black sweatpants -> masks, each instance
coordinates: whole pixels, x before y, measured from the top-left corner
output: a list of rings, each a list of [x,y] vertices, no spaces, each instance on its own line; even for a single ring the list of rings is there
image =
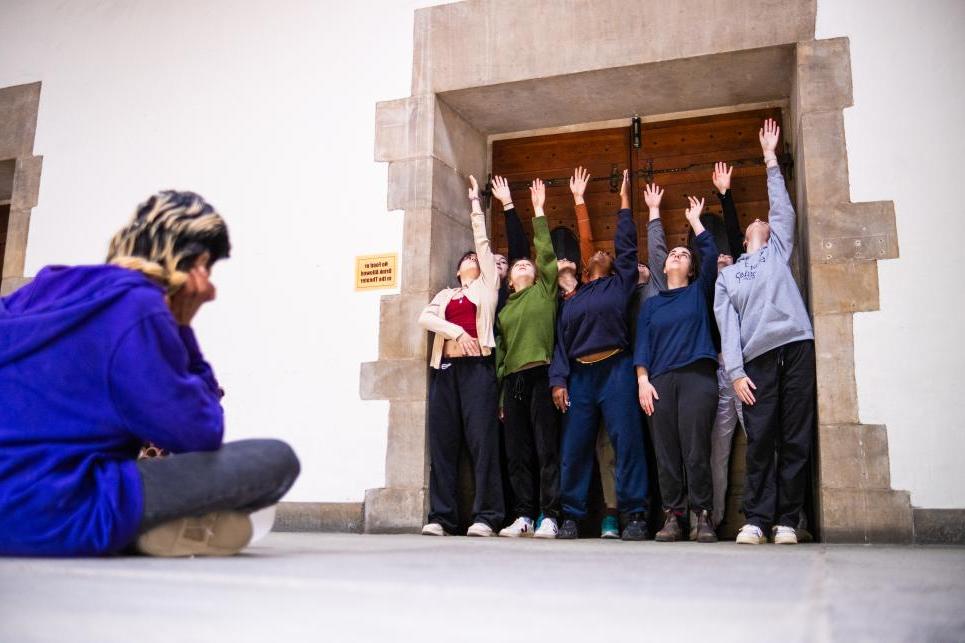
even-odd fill
[[[560,511],[560,429],[548,379],[548,366],[539,366],[511,374],[504,379],[503,402],[506,443],[510,480],[514,498],[513,517],[527,517],[535,520],[540,510],[547,517],[558,519]]]
[[[705,359],[662,374],[650,380],[660,398],[654,402],[654,412],[650,419],[659,475],[660,493],[664,509],[672,510],[680,516],[686,511],[688,496],[690,510],[713,512],[713,491],[710,462],[710,437],[718,402],[717,363]]]
[[[505,515],[500,465],[497,389],[494,361],[490,356],[443,359],[440,369],[434,370],[430,386],[428,409],[428,430],[430,457],[430,501],[429,522],[438,522],[448,533],[456,533],[459,524],[457,487],[460,450],[464,440],[471,457],[475,480],[475,494],[473,506],[473,521],[484,522],[495,530],[502,525]]]
[[[140,528],[141,533],[159,524],[178,518],[201,515],[212,511],[233,510],[249,513],[278,503],[295,481],[300,471],[300,463],[292,450],[286,443],[276,440],[251,439],[225,443],[217,451],[176,454],[167,457],[142,459],[137,462],[143,489],[144,502]]]
[[[744,492],[744,511],[747,522],[765,530],[774,524],[797,528],[806,493],[808,459],[812,442],[815,417],[815,356],[813,340],[784,344],[745,363],[745,372],[755,385],[755,404],[742,406],[747,436],[746,477]]]

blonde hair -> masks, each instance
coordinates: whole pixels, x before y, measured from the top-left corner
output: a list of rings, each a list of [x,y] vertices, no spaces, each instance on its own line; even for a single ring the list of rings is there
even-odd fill
[[[140,272],[166,289],[169,296],[181,288],[187,280],[187,272],[198,257],[206,252],[210,255],[209,266],[219,259],[229,257],[230,245],[226,224],[219,213],[197,193],[170,190],[157,193],[139,206],[128,225],[115,234],[111,241],[106,259],[107,263]]]

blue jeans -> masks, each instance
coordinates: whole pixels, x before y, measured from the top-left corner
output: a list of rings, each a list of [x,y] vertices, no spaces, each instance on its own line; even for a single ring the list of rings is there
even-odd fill
[[[574,361],[568,381],[568,392],[571,406],[564,415],[562,438],[561,493],[562,507],[565,517],[580,520],[587,515],[587,498],[595,454],[594,447],[600,423],[601,413],[616,456],[616,488],[619,512],[626,514],[647,512],[648,479],[643,430],[637,384],[631,354],[625,351],[617,355],[597,363],[586,365]]]
[[[300,471],[300,463],[292,450],[286,443],[276,440],[242,440],[224,444],[219,450],[210,452],[194,452],[141,460],[137,464],[143,485],[144,505],[140,528],[141,532],[174,519],[205,514],[214,511],[235,510],[249,513],[276,504],[292,486]]]

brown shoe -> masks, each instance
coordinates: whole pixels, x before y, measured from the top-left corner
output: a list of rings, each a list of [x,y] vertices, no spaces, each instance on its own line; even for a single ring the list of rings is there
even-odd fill
[[[696,541],[703,543],[712,543],[718,541],[715,531],[712,518],[710,516],[708,511],[702,510],[698,515],[696,528],[697,532]]]
[[[674,542],[682,538],[682,530],[678,518],[674,512],[670,510],[665,510],[665,523],[663,527],[655,536],[655,540],[659,542]]]

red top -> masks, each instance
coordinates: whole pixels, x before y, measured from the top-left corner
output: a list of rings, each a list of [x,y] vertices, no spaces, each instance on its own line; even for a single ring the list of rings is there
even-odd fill
[[[477,306],[467,298],[464,294],[460,294],[450,300],[445,311],[445,319],[450,322],[462,327],[471,337],[477,338],[476,318]]]

